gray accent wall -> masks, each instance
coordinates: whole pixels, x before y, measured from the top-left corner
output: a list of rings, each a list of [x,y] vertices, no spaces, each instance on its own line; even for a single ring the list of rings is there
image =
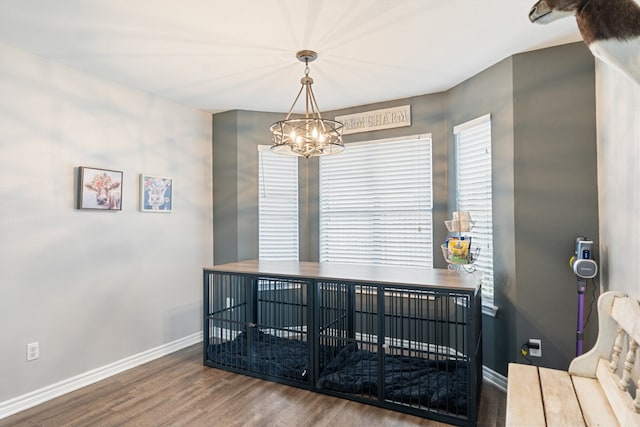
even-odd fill
[[[282,115],[273,113],[265,113],[236,110],[213,115],[213,198],[214,238],[214,263],[219,264],[241,260],[258,258],[258,145],[270,145],[271,139],[268,129],[273,122],[282,119]]]
[[[238,185],[239,181],[238,176],[238,111],[229,111],[231,112],[220,113],[213,116],[213,179],[213,222],[215,231],[214,240],[214,264],[221,264],[238,260],[238,242],[240,237],[238,233]]]
[[[575,237],[584,236],[597,241],[599,235],[595,107],[595,61],[588,49],[581,42],[514,56],[514,196],[516,285],[514,306],[516,314],[516,344],[522,344],[529,338],[542,338],[542,365],[566,369],[575,354],[575,336],[577,325],[577,284],[568,262],[574,251]],[[590,321],[590,333],[586,334],[585,350],[595,342],[595,314]],[[590,284],[586,304],[590,303],[594,284]]]
[[[542,338],[543,358],[532,360],[543,366],[565,369],[574,354],[577,300],[575,279],[568,266],[576,235],[598,239],[598,216],[596,174],[594,60],[582,42],[558,47],[520,54],[506,59],[446,92],[379,103],[323,113],[327,117],[411,104],[413,126],[344,136],[346,145],[359,141],[431,133],[433,144],[434,243],[445,241],[446,231],[443,222],[455,208],[452,127],[488,113],[492,115],[495,255],[496,289],[495,303],[499,308],[496,317],[483,316],[484,365],[506,376],[508,362],[521,361],[520,346],[529,338]],[[214,239],[216,264],[257,257],[257,144],[269,143],[268,126],[284,114],[241,111],[214,115]],[[318,159],[300,159],[300,260],[317,261],[319,242],[318,181]],[[447,267],[439,251],[434,251],[434,267]],[[225,199],[230,201],[229,206],[219,206]],[[588,335],[586,349],[594,337]]]
[[[542,366],[566,369],[575,352],[577,321],[577,284],[568,262],[572,255],[575,237],[584,236],[598,241],[598,207],[595,108],[595,76],[594,59],[582,42],[520,54],[504,60],[449,91],[449,119],[453,126],[490,112],[492,118],[495,303],[499,308],[496,318],[484,316],[484,364],[503,374],[509,361],[525,362],[520,353],[520,347],[530,338],[542,339],[543,357],[531,360]],[[596,319],[593,314],[585,336],[585,350],[595,342]],[[594,284],[590,282],[586,299],[587,305],[591,304]],[[453,168],[454,160],[450,158],[450,181],[454,182]],[[449,200],[455,207],[455,192],[452,188]]]

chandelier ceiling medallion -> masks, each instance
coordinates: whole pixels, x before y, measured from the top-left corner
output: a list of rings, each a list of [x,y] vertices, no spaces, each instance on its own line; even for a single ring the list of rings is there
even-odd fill
[[[309,50],[302,50],[296,53],[297,59],[305,63],[305,74],[301,79],[301,88],[284,120],[274,123],[270,128],[273,143],[271,147],[272,151],[279,154],[301,156],[306,158],[339,153],[345,149],[342,139],[343,124],[334,120],[322,119],[312,87],[314,81],[309,75],[309,68],[308,63],[314,61],[318,56],[316,52]],[[305,90],[305,117],[291,118],[293,110],[301,95]]]

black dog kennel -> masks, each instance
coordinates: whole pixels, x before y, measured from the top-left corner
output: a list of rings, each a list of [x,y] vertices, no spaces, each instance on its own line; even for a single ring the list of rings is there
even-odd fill
[[[204,269],[204,365],[219,368],[458,425],[475,425],[482,377],[482,361],[481,306],[478,275],[436,270],[273,262],[244,261]]]

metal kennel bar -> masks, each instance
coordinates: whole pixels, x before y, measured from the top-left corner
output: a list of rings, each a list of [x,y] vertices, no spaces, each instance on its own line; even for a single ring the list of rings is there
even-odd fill
[[[481,372],[481,329],[477,327],[479,311],[475,311],[475,305],[480,303],[479,293],[471,294],[429,289],[317,280],[318,339],[320,352],[316,388],[324,393],[460,425],[475,425]],[[429,370],[434,371],[433,375],[422,374]]]
[[[204,365],[220,368],[288,384],[310,387],[312,366],[308,327],[310,314],[308,297],[309,281],[302,279],[281,278],[229,273],[210,272],[205,274],[204,289],[205,306],[204,333]]]
[[[251,296],[251,278],[242,275],[213,273],[204,271],[204,301],[205,317],[203,323],[203,340],[205,351],[212,345],[216,345],[231,341],[238,337],[246,328],[248,316],[252,309],[252,304],[254,300]],[[240,363],[239,359],[221,360],[216,366],[235,371],[248,371],[248,365]],[[212,366],[208,358],[208,352],[203,351],[204,365]]]
[[[274,376],[305,384],[310,384],[309,378],[311,373],[311,343],[308,336],[309,314],[308,291],[310,282],[305,280],[260,276],[257,280],[255,299],[256,303],[254,315],[255,322],[252,326],[258,331],[260,345],[255,352],[257,361],[270,360],[277,358],[293,361],[290,363],[258,363],[252,367],[253,371],[269,377]],[[301,367],[301,369],[290,369],[291,364]]]

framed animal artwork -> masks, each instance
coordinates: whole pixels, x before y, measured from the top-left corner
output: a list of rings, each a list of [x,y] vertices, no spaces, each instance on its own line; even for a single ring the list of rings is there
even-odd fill
[[[165,213],[171,212],[173,207],[174,189],[172,178],[144,174],[140,174],[140,210],[144,212]]]
[[[79,176],[78,182],[77,205],[77,209],[108,210],[122,210],[121,200],[123,176],[123,172],[119,171],[81,166],[78,168]]]

